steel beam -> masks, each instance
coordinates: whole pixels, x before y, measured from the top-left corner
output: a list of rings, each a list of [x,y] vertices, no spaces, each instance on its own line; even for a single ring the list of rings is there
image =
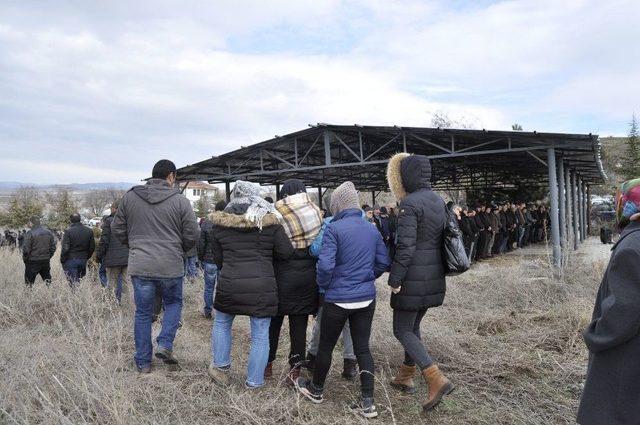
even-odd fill
[[[587,185],[586,188],[587,209],[586,213],[587,223],[586,230],[587,228],[587,234],[591,234],[591,203],[591,192],[590,185]]]
[[[317,189],[318,191],[318,204],[319,208],[323,209],[323,193],[321,185],[320,187],[319,185]]]
[[[556,172],[556,166],[555,149],[551,148],[547,150],[547,156],[548,172],[550,195],[550,214],[551,236],[553,255],[553,264],[556,268],[561,266],[561,250],[559,228],[558,190]]]
[[[278,183],[275,184],[276,196],[276,201],[280,200],[280,184]]]
[[[372,203],[371,207],[372,209],[375,205],[376,201],[376,194],[375,190],[371,192],[372,199]]]
[[[587,204],[588,202],[586,196],[586,183],[581,180],[581,186],[582,208],[582,220],[583,242],[588,238],[587,225]]]

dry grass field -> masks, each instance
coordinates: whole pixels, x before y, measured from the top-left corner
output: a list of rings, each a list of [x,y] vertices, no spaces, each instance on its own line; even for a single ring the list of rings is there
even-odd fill
[[[329,424],[362,423],[346,407],[357,395],[357,385],[340,379],[341,360],[337,349],[323,405],[312,405],[273,379],[263,389],[248,392],[242,385],[248,350],[248,320],[238,317],[235,328],[233,373],[236,383],[230,390],[215,387],[205,373],[209,359],[211,323],[200,316],[202,281],[185,284],[184,326],[179,330],[174,351],[182,363],[182,371],[171,371],[157,363],[152,375],[137,375],[131,361],[133,353],[132,318],[122,314],[90,277],[72,292],[64,281],[58,261],[54,259],[54,282],[47,288],[39,280],[31,292],[22,285],[23,266],[18,253],[0,252],[0,423],[31,424],[148,424],[155,423],[192,424],[216,423],[227,424]],[[376,395],[381,423],[493,424],[552,424],[573,423],[586,367],[586,353],[580,333],[590,317],[594,295],[607,258],[606,248],[591,241],[573,259],[563,280],[552,279],[548,259],[541,248],[486,261],[460,277],[450,279],[445,305],[428,313],[423,324],[424,337],[433,355],[458,388],[437,410],[424,417],[419,406],[426,387],[420,380],[418,395],[401,397],[385,383],[402,360],[402,351],[392,335],[388,291],[381,278],[377,310],[371,343],[376,365]],[[284,376],[288,341],[283,337],[274,375]]]

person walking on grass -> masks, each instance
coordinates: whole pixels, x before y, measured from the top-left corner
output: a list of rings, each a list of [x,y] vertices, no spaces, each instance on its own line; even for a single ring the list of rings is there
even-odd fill
[[[65,230],[62,240],[62,244],[60,260],[70,285],[74,285],[82,278],[86,275],[87,263],[88,259],[92,256],[95,249],[95,241],[93,231],[89,228],[81,223],[81,216],[77,213],[70,215],[70,227]]]
[[[577,416],[577,422],[582,425],[623,425],[640,423],[640,367],[638,361],[640,357],[640,178],[622,183],[618,203],[618,221],[622,229],[618,241],[613,245],[610,259],[597,294],[591,322],[585,330],[583,335],[589,354],[587,374]]]
[[[133,290],[129,281],[127,268],[128,264],[129,249],[118,240],[112,233],[111,226],[119,205],[119,200],[112,203],[110,210],[110,215],[103,220],[102,227],[96,257],[98,262],[105,267],[107,278],[107,287],[111,289],[115,298],[122,305],[124,305],[133,312],[134,307]]]
[[[314,322],[310,339],[305,366],[310,373],[314,372],[320,337],[320,324],[322,320],[322,315],[324,300],[324,289],[318,288],[319,292],[318,309]],[[357,375],[357,364],[350,332],[349,323],[350,322],[346,321],[342,331],[343,353],[343,370],[341,375],[344,379],[353,380]],[[315,258],[319,257],[326,228],[334,218],[330,216],[324,218],[322,228],[309,248],[310,254]]]
[[[25,284],[31,288],[39,274],[47,286],[51,283],[50,260],[53,256],[56,250],[57,246],[55,237],[52,232],[42,226],[38,216],[31,216],[29,223],[30,229],[25,235],[22,250],[23,260],[25,264]]]
[[[128,271],[133,284],[135,305],[134,335],[136,351],[134,360],[138,371],[142,373],[150,373],[152,363],[152,343],[151,334],[154,298],[157,291],[162,291],[162,297],[164,312],[161,331],[157,338],[156,357],[171,365],[177,365],[177,361],[173,356],[173,344],[181,316],[183,301],[182,293],[184,274],[183,254],[194,246],[198,237],[199,229],[194,212],[189,201],[174,187],[176,179],[176,168],[173,162],[166,160],[160,160],[153,167],[151,179],[144,185],[135,186],[123,196],[110,228],[113,234],[121,243],[129,248]]]
[[[346,182],[336,188],[331,197],[330,206],[334,219],[326,228],[317,267],[317,283],[325,292],[318,353],[312,379],[299,377],[296,381],[296,386],[299,392],[314,403],[322,403],[326,377],[330,368],[333,350],[347,320],[350,324],[351,335],[360,372],[361,384],[361,400],[350,408],[368,419],[378,416],[373,396],[374,388],[374,366],[369,344],[376,297],[375,279],[385,271],[389,264],[387,251],[380,232],[362,218],[362,212],[358,206],[358,194],[352,182]]]
[[[200,237],[197,244],[197,250],[199,261],[201,262],[204,274],[204,291],[203,295],[204,303],[203,316],[208,319],[212,318],[214,294],[219,271],[214,259],[213,250],[213,244],[214,238],[212,222],[207,217],[202,223]],[[227,205],[226,201],[222,200],[216,203],[214,211],[223,211]]]
[[[214,303],[215,316],[212,331],[212,361],[208,368],[208,374],[217,385],[227,386],[230,381],[232,336],[232,325],[236,315],[249,316],[251,339],[247,374],[245,385],[247,389],[259,388],[265,384],[264,374],[269,354],[269,328],[272,317],[278,315],[278,287],[275,276],[274,260],[286,260],[294,254],[294,249],[283,227],[274,213],[274,206],[260,197],[260,186],[246,181],[237,181],[233,190],[233,198],[223,212],[217,211],[208,216],[213,226],[210,233],[213,258],[219,270],[219,275]]]
[[[265,371],[265,377],[272,376],[272,363],[276,357],[281,329],[285,316],[288,316],[289,326],[290,348],[288,361],[290,366],[284,383],[292,386],[300,373],[300,369],[305,361],[307,327],[309,316],[316,313],[318,308],[318,291],[316,281],[316,259],[310,255],[308,249],[320,231],[322,224],[322,211],[308,196],[304,183],[297,179],[284,180],[280,193],[281,198],[275,204],[275,208],[280,214],[280,221],[295,250],[295,255],[288,259],[275,261],[275,270],[278,287],[278,314],[271,319],[269,331],[269,342],[270,346],[268,362]]]
[[[388,283],[392,291],[391,304],[393,311],[393,333],[405,350],[403,363],[398,373],[391,382],[392,386],[408,393],[416,392],[413,377],[416,371],[416,364],[428,387],[428,395],[423,404],[423,410],[427,411],[439,404],[443,397],[453,391],[454,386],[443,374],[431,358],[421,340],[420,325],[428,309],[439,306],[443,303],[446,289],[442,247],[444,230],[447,217],[446,205],[440,196],[430,189],[431,168],[429,160],[426,156],[401,153],[391,157],[387,171],[388,182],[393,194],[399,203],[399,209],[397,233],[397,246],[388,279]]]

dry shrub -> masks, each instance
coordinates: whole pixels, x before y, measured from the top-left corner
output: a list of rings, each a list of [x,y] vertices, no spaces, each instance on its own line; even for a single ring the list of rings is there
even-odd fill
[[[341,352],[336,350],[323,406],[312,405],[276,382],[286,374],[287,328],[283,331],[274,379],[263,389],[248,392],[242,385],[247,358],[249,334],[247,318],[238,317],[234,329],[234,385],[224,390],[213,385],[205,374],[209,359],[211,323],[200,317],[202,282],[185,283],[184,325],[177,334],[175,353],[181,361],[182,371],[171,371],[159,364],[151,375],[139,376],[133,368],[132,316],[121,311],[91,276],[74,291],[65,282],[58,263],[54,259],[54,281],[49,288],[38,282],[32,291],[23,287],[23,267],[18,253],[0,251],[0,392],[0,423],[97,423],[101,424],[156,423],[294,424],[309,423],[334,424],[363,422],[347,410],[347,405],[357,398],[357,384],[340,380]],[[425,385],[418,379],[419,392],[414,396],[399,396],[386,383],[402,360],[402,349],[392,335],[389,292],[381,279],[371,345],[376,365],[376,399],[383,423],[408,423],[422,420],[442,424],[525,424],[573,423],[585,370],[586,356],[580,333],[589,320],[594,294],[605,263],[603,254],[596,260],[575,258],[561,281],[553,278],[546,255],[508,255],[476,266],[469,272],[450,280],[445,305],[428,313],[423,323],[423,337],[433,357],[457,386],[457,391],[426,418],[421,414],[420,401],[425,395]]]

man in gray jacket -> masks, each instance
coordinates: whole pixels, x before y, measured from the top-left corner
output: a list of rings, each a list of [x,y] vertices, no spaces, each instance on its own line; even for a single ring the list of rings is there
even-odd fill
[[[161,331],[157,338],[157,345],[155,356],[168,364],[178,364],[172,354],[174,340],[181,316],[184,269],[183,254],[194,246],[200,232],[191,204],[174,186],[176,178],[176,168],[172,161],[160,160],[154,165],[151,178],[146,185],[135,186],[125,194],[115,215],[111,227],[111,232],[121,243],[129,247],[128,271],[133,284],[136,309],[135,316],[134,333],[136,350],[135,361],[138,371],[149,374],[151,368],[152,354],[151,327],[153,316],[153,302],[156,291],[161,291],[164,310]]]

